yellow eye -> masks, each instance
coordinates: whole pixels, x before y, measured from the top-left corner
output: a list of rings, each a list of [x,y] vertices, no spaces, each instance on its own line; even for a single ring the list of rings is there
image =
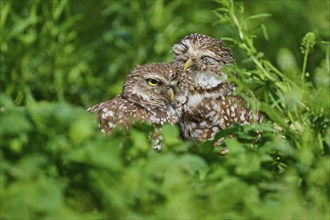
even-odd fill
[[[151,86],[157,86],[159,83],[157,80],[153,79],[147,79],[147,84]]]
[[[182,87],[182,82],[180,80],[177,84],[178,87]]]

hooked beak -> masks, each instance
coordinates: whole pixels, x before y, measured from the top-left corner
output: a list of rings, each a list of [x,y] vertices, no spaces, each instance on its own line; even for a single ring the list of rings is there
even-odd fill
[[[186,62],[184,66],[184,71],[183,69],[184,73],[186,73],[187,69],[193,65],[193,61],[190,57]]]
[[[172,88],[169,88],[167,91],[167,96],[171,102],[174,100],[174,93]]]

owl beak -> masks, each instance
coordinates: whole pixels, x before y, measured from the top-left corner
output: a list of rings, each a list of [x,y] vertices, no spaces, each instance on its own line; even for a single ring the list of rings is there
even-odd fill
[[[184,66],[184,71],[183,69],[184,73],[186,73],[187,69],[193,65],[193,61],[190,57],[186,62]]]
[[[172,88],[169,88],[167,91],[167,95],[170,101],[172,102],[174,99],[174,93]]]

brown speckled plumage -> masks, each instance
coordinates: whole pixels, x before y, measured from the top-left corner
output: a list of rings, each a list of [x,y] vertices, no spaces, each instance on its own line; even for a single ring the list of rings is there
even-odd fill
[[[192,34],[183,38],[180,43],[174,45],[172,49],[175,56],[174,62],[181,66],[182,70],[179,78],[180,84],[184,85],[187,91],[187,98],[186,102],[182,104],[182,117],[179,123],[181,133],[184,139],[196,139],[200,141],[204,141],[213,138],[218,131],[229,127],[234,123],[243,124],[249,124],[253,122],[261,122],[262,116],[258,113],[254,114],[252,110],[247,103],[240,97],[234,95],[235,85],[228,81],[228,74],[232,74],[232,78],[236,76],[232,73],[228,73],[223,70],[223,66],[234,64],[234,60],[232,52],[230,48],[226,47],[224,43],[218,40],[202,34]]]
[[[106,134],[111,133],[113,128],[119,125],[126,129],[129,128],[134,120],[142,121],[159,126],[167,123],[170,124],[178,123],[180,114],[173,106],[172,100],[169,96],[175,85],[175,78],[177,78],[178,70],[178,66],[173,63],[169,64],[149,64],[138,66],[128,75],[124,85],[122,93],[116,97],[108,101],[103,102],[89,108],[87,111],[94,113],[97,117],[101,131]],[[157,85],[152,86],[148,84],[148,80],[153,80],[157,81]]]

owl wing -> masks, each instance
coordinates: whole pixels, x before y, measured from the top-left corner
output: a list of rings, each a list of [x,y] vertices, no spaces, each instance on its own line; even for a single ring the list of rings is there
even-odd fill
[[[102,133],[110,133],[115,126],[119,125],[127,131],[132,124],[133,120],[137,120],[152,124],[161,125],[168,123],[172,124],[177,123],[179,119],[174,113],[174,109],[172,113],[160,111],[156,108],[145,108],[135,103],[129,101],[125,99],[120,95],[109,101],[102,102],[87,109],[87,111],[94,113],[97,117]]]
[[[162,148],[162,137],[160,131],[161,126],[164,120],[161,118],[156,117],[161,115],[157,115],[157,112],[146,109],[134,103],[128,101],[120,96],[118,96],[113,99],[105,102],[100,103],[89,108],[86,110],[95,114],[99,123],[99,128],[100,126],[102,132],[106,134],[110,134],[113,129],[118,125],[122,127],[126,130],[130,128],[134,119],[140,120],[144,121],[148,123],[156,123],[155,130],[150,134],[151,144],[154,149],[159,150]]]
[[[124,99],[119,95],[111,100],[100,103],[91,107],[86,110],[93,113],[97,116],[98,122],[102,132],[105,133],[110,133],[118,124],[122,127],[127,130],[131,125],[134,118],[143,120],[146,115],[147,114],[143,114],[145,110],[141,107]]]
[[[253,122],[259,122],[262,120],[262,116],[258,113],[254,114],[252,108],[249,107],[248,103],[241,98],[237,96],[224,96],[216,98],[206,98],[201,101],[193,110],[186,114],[183,120],[184,122],[180,124],[181,132],[186,139],[191,139],[191,138],[203,141],[213,138],[216,133],[220,130],[230,127],[232,124],[236,123],[244,125],[246,124],[250,124]]]
[[[231,95],[229,96],[222,96],[215,99],[209,98],[205,99],[199,104],[197,112],[204,118],[208,119],[214,125],[218,125],[220,129],[226,128],[230,126],[234,123],[242,124],[242,125],[246,124],[250,124],[254,122],[260,122],[262,116],[258,113],[255,113],[248,103],[245,100],[238,96]]]

